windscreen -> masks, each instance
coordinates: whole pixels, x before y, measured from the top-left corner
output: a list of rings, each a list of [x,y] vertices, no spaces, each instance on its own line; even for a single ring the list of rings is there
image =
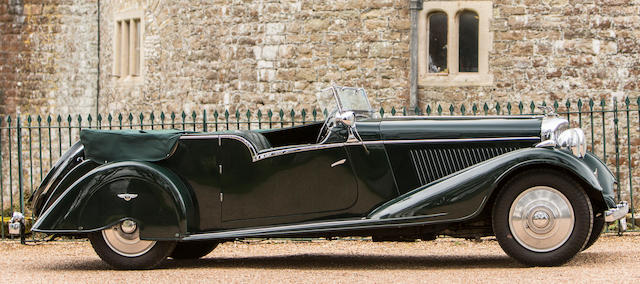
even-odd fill
[[[335,96],[334,95],[333,88],[327,88],[316,93],[316,98],[317,100],[316,105],[323,113],[325,110],[329,113],[330,113],[337,109],[337,105]]]
[[[348,110],[357,111],[371,111],[371,107],[368,100],[364,89],[360,88],[355,88],[344,87],[340,88],[336,88],[336,89],[341,106],[342,111]]]

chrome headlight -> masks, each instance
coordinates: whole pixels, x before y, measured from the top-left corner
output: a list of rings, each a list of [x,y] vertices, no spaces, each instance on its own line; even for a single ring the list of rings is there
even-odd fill
[[[576,157],[584,157],[587,149],[586,140],[584,133],[581,129],[577,128],[574,128],[563,131],[556,139],[556,142],[559,147],[569,149]]]
[[[541,134],[542,142],[536,145],[536,147],[557,147],[570,150],[574,155],[581,158],[586,154],[587,147],[584,132],[578,128],[569,129],[569,124],[567,120],[556,117],[545,117],[542,122],[541,129]]]
[[[567,120],[556,117],[546,117],[542,120],[541,131],[541,136],[542,140],[551,140],[555,141],[562,132],[568,129],[569,125]]]

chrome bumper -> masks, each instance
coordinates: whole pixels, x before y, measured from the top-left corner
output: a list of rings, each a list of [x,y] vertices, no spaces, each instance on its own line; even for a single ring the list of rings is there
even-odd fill
[[[629,211],[629,207],[627,201],[623,201],[617,205],[616,208],[608,209],[605,213],[605,222],[613,222],[617,220],[620,220],[620,227],[622,231],[626,230],[626,215]]]

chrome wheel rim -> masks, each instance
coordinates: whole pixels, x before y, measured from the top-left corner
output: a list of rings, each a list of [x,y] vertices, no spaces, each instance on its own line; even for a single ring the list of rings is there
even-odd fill
[[[136,257],[147,253],[156,243],[156,241],[141,240],[139,237],[139,230],[136,223],[131,220],[124,220],[124,221],[102,231],[102,235],[107,245],[117,254],[127,257]]]
[[[574,212],[570,202],[562,193],[555,189],[547,186],[536,186],[530,188],[519,194],[512,204],[510,209],[509,218],[509,226],[514,238],[519,244],[528,249],[535,252],[548,252],[556,249],[564,244],[569,238],[573,230],[575,221]]]

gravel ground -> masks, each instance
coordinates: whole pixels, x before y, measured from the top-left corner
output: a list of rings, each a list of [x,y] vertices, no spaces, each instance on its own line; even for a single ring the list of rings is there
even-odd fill
[[[366,241],[324,241],[302,242],[276,240],[228,243],[221,245],[203,259],[192,261],[181,261],[167,260],[158,269],[147,271],[114,271],[99,259],[87,241],[64,241],[32,244],[25,246],[13,241],[0,242],[0,283],[83,282],[140,282],[145,283],[208,282],[331,283],[337,282],[398,283],[426,283],[434,280],[440,283],[455,282],[549,282],[620,282],[640,283],[640,233],[629,233],[624,236],[605,235],[590,249],[577,255],[574,259],[564,266],[548,268],[535,268],[523,267],[508,257],[500,248],[497,242],[491,239],[475,242],[449,238],[441,238],[431,242],[377,243]]]

